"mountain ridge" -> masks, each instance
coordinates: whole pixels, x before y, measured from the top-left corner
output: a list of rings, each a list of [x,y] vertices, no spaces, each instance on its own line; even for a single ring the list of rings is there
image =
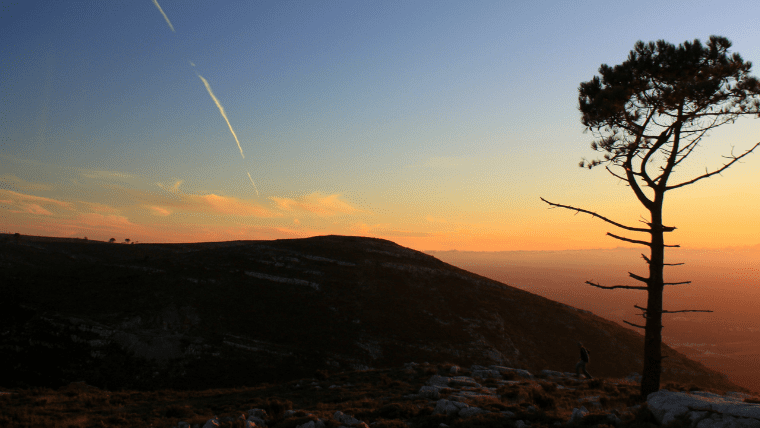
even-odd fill
[[[100,387],[149,389],[222,387],[293,379],[324,371],[397,366],[410,361],[448,362],[465,366],[484,362],[537,371],[544,369],[571,371],[577,360],[577,341],[582,341],[592,352],[591,373],[597,376],[624,377],[641,368],[641,335],[593,314],[509,286],[444,263],[434,257],[382,239],[331,235],[303,239],[184,244],[113,244],[28,237],[0,239],[3,291],[11,297],[19,317],[4,321],[8,328],[0,353],[15,364],[14,371],[25,374],[29,385],[54,379],[61,384],[79,379]],[[665,361],[663,379],[737,390],[724,376],[664,346]],[[44,350],[58,349],[69,357],[46,358]],[[11,377],[0,371],[0,386]]]

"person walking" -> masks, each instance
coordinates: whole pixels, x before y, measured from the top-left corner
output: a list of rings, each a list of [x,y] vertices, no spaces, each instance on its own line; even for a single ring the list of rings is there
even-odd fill
[[[593,378],[586,369],[586,365],[588,364],[589,360],[589,356],[590,352],[585,348],[581,342],[577,342],[580,349],[580,361],[576,365],[576,373],[579,378],[581,370],[588,380]]]

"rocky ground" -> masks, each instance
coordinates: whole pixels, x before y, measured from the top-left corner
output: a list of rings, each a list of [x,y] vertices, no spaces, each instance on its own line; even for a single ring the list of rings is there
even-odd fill
[[[468,369],[448,364],[408,363],[399,368],[335,373],[320,372],[318,377],[254,387],[197,391],[106,391],[81,383],[73,383],[57,389],[0,389],[0,427],[205,427],[332,428],[455,428],[588,426],[635,427],[760,428],[760,407],[758,399],[743,393],[716,390],[699,392],[694,385],[666,384],[660,392],[642,401],[635,373],[625,379],[604,378],[580,379],[573,374],[545,370],[536,374],[501,366],[472,366]]]

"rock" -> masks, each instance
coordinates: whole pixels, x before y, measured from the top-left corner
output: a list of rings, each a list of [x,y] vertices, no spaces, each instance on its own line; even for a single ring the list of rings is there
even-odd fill
[[[358,425],[364,422],[352,417],[354,416],[347,415],[340,411],[336,411],[333,418],[342,424],[350,426],[354,425]]]
[[[502,375],[513,374],[526,379],[533,379],[533,375],[529,372],[527,370],[510,368],[501,366],[492,365],[488,368],[497,371]]]
[[[573,424],[578,422],[589,413],[587,409],[586,408],[582,406],[581,408],[574,408],[569,423]]]
[[[459,416],[463,418],[467,418],[478,414],[485,413],[486,411],[478,407],[468,407],[461,409],[459,412]]]
[[[527,423],[522,420],[518,420],[515,424],[515,428],[525,428],[529,426]]]
[[[455,365],[451,367],[449,371],[452,374],[458,374],[460,371],[460,367]]]
[[[710,428],[714,426],[720,426],[724,428],[745,428],[753,427],[760,428],[760,405],[756,404],[746,403],[736,395],[726,396],[703,392],[686,393],[661,390],[651,394],[647,398],[648,407],[658,422],[663,425],[673,421],[678,417],[687,414],[690,420],[697,421],[696,426],[700,428]],[[707,413],[711,414],[708,419]]]
[[[480,378],[484,379],[493,378],[501,379],[502,377],[500,372],[496,370],[486,369],[484,370],[476,370],[472,371],[472,377],[475,378]]]
[[[578,399],[579,402],[591,405],[595,407],[601,407],[600,397],[601,396],[597,395],[595,396],[591,396],[583,397]]]
[[[449,382],[451,378],[438,375],[434,375],[427,381],[427,385],[431,386],[435,386],[444,387],[448,386]]]
[[[296,428],[316,428],[315,426],[315,422],[313,421],[309,421],[309,422],[299,425],[298,424]]]
[[[448,385],[455,387],[468,387],[481,388],[482,386],[477,382],[473,378],[464,376],[456,376],[449,379]]]
[[[626,377],[625,380],[637,383],[641,383],[642,376],[635,372],[633,372]]]
[[[210,428],[219,427],[220,425],[218,418],[215,415],[213,419],[209,419],[203,426],[203,428]]]
[[[249,409],[248,413],[249,417],[251,416],[262,419],[262,420],[266,419],[267,415],[265,410],[256,408],[257,409]]]
[[[190,428],[190,424],[189,423],[184,421],[180,421],[177,427],[180,428]]]
[[[621,424],[623,422],[622,421],[616,414],[612,413],[611,413],[607,415],[607,417],[611,424],[616,425],[616,426]]]
[[[439,387],[433,386],[422,386],[419,391],[418,394],[420,397],[432,399],[436,400],[440,398]]]
[[[517,415],[513,412],[509,411],[502,411],[501,414],[506,418],[513,418]]]
[[[439,414],[444,414],[444,413],[448,416],[452,416],[457,415],[460,411],[462,409],[469,407],[466,403],[456,401],[452,401],[444,399],[440,399],[437,403],[435,408],[433,412],[434,415]]]
[[[296,412],[295,410],[286,410],[284,413],[284,417],[287,418],[294,416]]]
[[[549,370],[542,370],[540,373],[541,375],[552,378],[563,377],[565,377],[565,374],[561,372]]]

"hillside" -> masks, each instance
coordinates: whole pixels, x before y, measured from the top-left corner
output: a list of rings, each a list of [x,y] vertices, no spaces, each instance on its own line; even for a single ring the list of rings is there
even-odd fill
[[[8,235],[0,237],[0,281],[3,293],[1,358],[9,363],[0,367],[0,387],[58,386],[81,380],[102,388],[154,389],[158,388],[197,389],[240,386],[312,376],[318,369],[327,372],[399,366],[407,362],[451,363],[460,365],[493,364],[539,371],[544,369],[572,371],[577,360],[577,341],[582,341],[592,352],[589,370],[595,376],[620,378],[641,370],[642,335],[599,317],[448,265],[433,257],[384,240],[345,236],[324,236],[304,239],[185,244],[115,244],[22,236],[18,243]],[[738,390],[723,376],[665,347],[663,381]],[[10,381],[21,377],[23,384]]]

